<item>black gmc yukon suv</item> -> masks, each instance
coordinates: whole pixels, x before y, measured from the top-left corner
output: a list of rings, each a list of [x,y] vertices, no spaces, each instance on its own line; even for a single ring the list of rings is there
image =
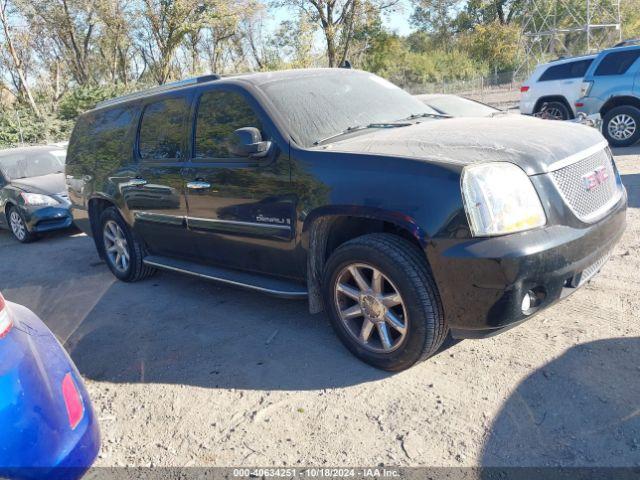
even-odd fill
[[[401,371],[435,352],[449,333],[456,338],[481,338],[515,325],[579,288],[600,269],[624,230],[627,197],[606,142],[594,128],[499,113],[489,118],[447,118],[383,79],[369,73],[343,69],[318,69],[191,79],[109,101],[80,117],[69,144],[66,174],[75,222],[94,238],[98,252],[118,279],[131,282],[144,279],[159,269],[181,272],[285,297],[308,297],[311,312],[326,310],[340,339],[354,354],[375,367]]]

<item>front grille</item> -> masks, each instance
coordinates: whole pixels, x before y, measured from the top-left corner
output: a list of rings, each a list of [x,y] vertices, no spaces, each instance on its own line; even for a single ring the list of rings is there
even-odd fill
[[[577,217],[584,222],[592,222],[598,220],[618,200],[620,193],[609,149],[605,148],[581,160],[551,172],[554,181],[567,204]],[[593,177],[599,169],[603,169],[605,175],[594,180]],[[590,190],[587,185],[588,181],[587,177],[593,181]]]

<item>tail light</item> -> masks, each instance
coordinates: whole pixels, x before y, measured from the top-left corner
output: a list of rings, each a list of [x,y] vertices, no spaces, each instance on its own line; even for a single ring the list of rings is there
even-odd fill
[[[522,93],[523,93],[527,92],[530,88],[529,86],[521,86],[520,91]]]
[[[76,428],[84,416],[84,405],[83,400],[71,375],[71,373],[67,373],[62,382],[62,392],[67,412],[69,424],[72,430]]]
[[[8,311],[5,301],[1,293],[0,296],[0,338],[5,337],[9,332],[12,327],[13,323]]]

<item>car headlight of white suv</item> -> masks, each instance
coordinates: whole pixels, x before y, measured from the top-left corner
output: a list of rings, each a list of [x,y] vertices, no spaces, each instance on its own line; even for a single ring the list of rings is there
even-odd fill
[[[539,197],[531,181],[524,171],[516,165],[506,162],[490,162],[465,167],[462,176],[462,191],[465,207],[472,232],[474,236],[491,236],[502,235],[531,229],[545,225],[547,220]]]

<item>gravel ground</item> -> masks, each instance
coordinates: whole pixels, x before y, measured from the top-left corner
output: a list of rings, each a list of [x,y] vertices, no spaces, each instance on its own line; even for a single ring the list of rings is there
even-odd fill
[[[509,466],[640,466],[640,230],[640,148],[615,152],[631,196],[627,231],[609,263],[593,281],[572,296],[519,327],[491,339],[458,342],[428,361],[400,374],[382,373],[359,362],[341,346],[323,315],[308,315],[305,302],[280,300],[165,272],[139,284],[117,283],[97,256],[91,239],[79,233],[58,233],[29,246],[15,244],[7,232],[0,233],[0,288],[9,300],[24,304],[39,314],[66,346],[87,382],[102,429],[103,447],[96,466],[213,466],[282,465]]]

